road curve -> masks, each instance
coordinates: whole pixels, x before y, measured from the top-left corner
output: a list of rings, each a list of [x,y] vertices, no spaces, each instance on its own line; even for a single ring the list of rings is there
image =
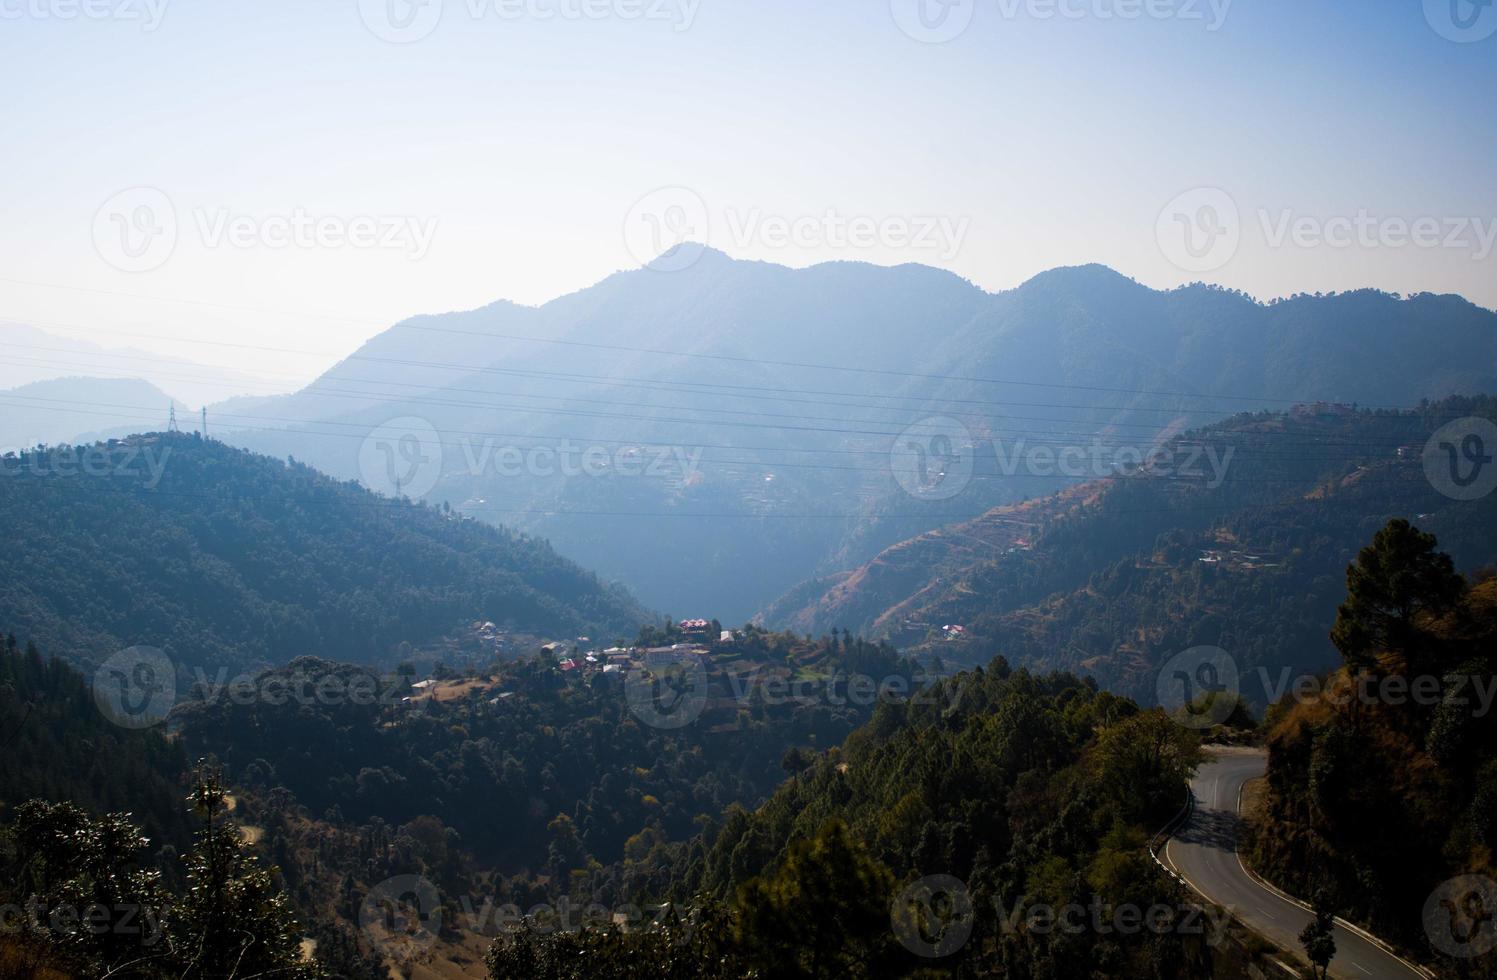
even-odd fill
[[[1190,783],[1196,804],[1188,821],[1170,840],[1160,856],[1205,898],[1228,909],[1247,927],[1285,949],[1300,953],[1299,934],[1312,920],[1310,913],[1253,880],[1240,861],[1237,846],[1241,821],[1237,808],[1243,784],[1266,773],[1266,753],[1250,749],[1218,749]],[[1338,924],[1335,929],[1337,954],[1331,965],[1331,976],[1351,980],[1426,980],[1425,975],[1375,944]]]

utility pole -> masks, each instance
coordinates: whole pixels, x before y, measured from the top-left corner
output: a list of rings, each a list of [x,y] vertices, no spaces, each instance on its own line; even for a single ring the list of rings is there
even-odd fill
[[[175,411],[174,400],[171,404],[169,416],[168,432],[173,433],[177,433],[179,429]]]
[[[201,430],[202,436],[205,441],[208,437],[208,430],[206,406],[201,409]]]

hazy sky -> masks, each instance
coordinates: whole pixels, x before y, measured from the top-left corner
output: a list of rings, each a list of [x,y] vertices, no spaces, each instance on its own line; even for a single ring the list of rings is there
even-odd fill
[[[0,0],[0,72],[7,94],[0,116],[0,318],[301,381],[382,327],[410,313],[469,308],[502,298],[538,303],[639,263],[651,243],[688,233],[735,255],[799,265],[834,259],[941,265],[996,291],[1053,266],[1098,261],[1161,288],[1201,278],[1267,296],[1358,287],[1458,292],[1496,307],[1497,8],[1456,0],[598,0],[199,0]],[[189,341],[253,344],[260,352]]]

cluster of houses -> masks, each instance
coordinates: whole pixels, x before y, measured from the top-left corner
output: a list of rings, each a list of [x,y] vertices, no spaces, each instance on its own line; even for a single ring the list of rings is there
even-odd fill
[[[564,673],[582,672],[582,674],[601,673],[605,674],[622,673],[641,668],[659,668],[689,664],[695,659],[704,661],[710,654],[709,646],[697,643],[679,643],[668,646],[654,647],[616,647],[573,654],[559,662],[558,669]]]

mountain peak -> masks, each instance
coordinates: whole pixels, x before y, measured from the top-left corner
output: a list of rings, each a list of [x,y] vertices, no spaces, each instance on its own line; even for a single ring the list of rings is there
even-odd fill
[[[1137,281],[1103,264],[1097,263],[1057,267],[1037,274],[1020,285],[1018,289],[1061,287],[1075,289],[1090,289],[1140,285]]]
[[[668,249],[646,264],[644,268],[656,271],[681,271],[688,268],[704,266],[712,267],[732,264],[737,261],[726,253],[701,242],[686,241]]]

